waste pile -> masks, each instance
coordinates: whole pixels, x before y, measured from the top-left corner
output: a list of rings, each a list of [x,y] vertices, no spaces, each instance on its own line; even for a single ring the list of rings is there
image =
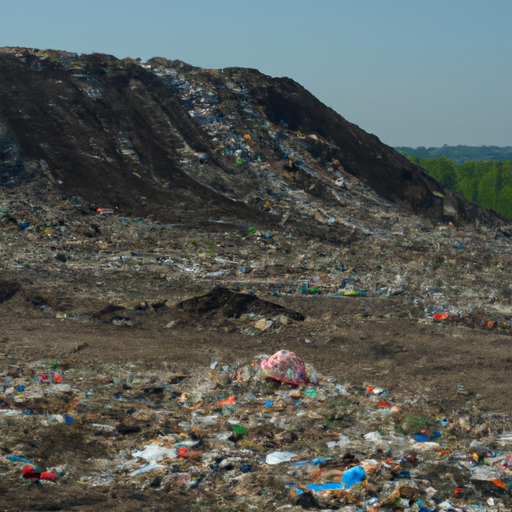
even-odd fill
[[[506,431],[499,415],[466,414],[460,415],[429,407],[421,398],[405,393],[392,395],[375,382],[346,383],[341,376],[326,376],[293,353],[285,350],[228,365],[215,361],[208,367],[184,375],[165,371],[139,371],[135,365],[105,365],[97,367],[66,367],[54,361],[17,362],[2,377],[0,418],[2,483],[14,489],[36,485],[54,488],[77,484],[163,495],[171,503],[174,496],[185,496],[190,506],[223,511],[229,502],[233,511],[266,507],[275,510],[317,509],[350,511],[369,510],[457,511],[509,509],[512,505],[512,474],[509,468],[512,451],[512,435]]]
[[[414,318],[427,323],[441,322],[508,333],[512,327],[512,310],[510,229],[503,220],[454,196],[378,140],[342,119],[289,79],[272,79],[253,70],[234,68],[207,70],[161,58],[140,61],[97,54],[91,56],[35,49],[5,48],[0,50],[5,95],[19,89],[12,85],[26,73],[36,80],[48,75],[45,85],[52,100],[42,106],[57,126],[67,123],[77,145],[82,126],[75,121],[113,101],[119,110],[127,99],[132,116],[135,103],[142,106],[149,125],[145,130],[124,114],[122,130],[115,115],[113,132],[105,126],[100,138],[111,141],[104,147],[87,132],[86,147],[74,146],[65,163],[56,163],[63,144],[60,139],[43,142],[47,129],[33,135],[38,147],[49,149],[43,158],[25,161],[8,117],[0,118],[0,144],[5,155],[0,171],[5,180],[0,182],[0,250],[4,263],[0,280],[21,288],[28,315],[59,315],[82,320],[107,321],[94,315],[107,306],[131,308],[185,298],[212,288],[215,283],[252,293],[269,294],[277,298],[310,297],[399,298]],[[166,107],[163,114],[145,93],[149,81]],[[73,186],[94,172],[98,181],[77,193]],[[322,111],[322,118],[300,117],[301,110],[294,109],[298,97],[308,115]],[[163,144],[148,152],[147,130]],[[123,327],[135,325],[129,314],[117,315],[131,320],[114,319]],[[98,196],[100,191],[124,189],[125,194]],[[135,279],[145,284],[143,293],[128,283]],[[122,155],[119,169],[107,167]],[[386,171],[384,185],[379,180],[381,166]],[[180,196],[162,196],[168,191],[179,190]],[[17,95],[11,101],[23,103],[27,98]],[[97,204],[98,198],[109,198],[109,204]],[[120,97],[118,85],[129,83]],[[95,113],[107,123],[107,112]],[[164,177],[157,168],[172,169]],[[166,164],[148,164],[161,157]],[[392,191],[380,188],[390,182]],[[363,161],[358,148],[365,148]]]
[[[149,218],[134,218],[96,213],[97,207],[77,198],[64,198],[55,190],[40,191],[46,180],[24,185],[23,190],[31,199],[30,204],[10,190],[0,189],[0,249],[5,262],[0,280],[13,291],[0,298],[6,307],[18,296],[16,309],[23,308],[25,315],[101,321],[95,313],[113,302],[116,307],[130,309],[179,300],[212,288],[215,284],[252,293],[269,294],[277,299],[298,296],[311,298],[344,297],[399,300],[413,318],[426,323],[440,322],[506,333],[512,330],[512,294],[508,278],[512,262],[509,237],[505,228],[429,223],[422,218],[399,213],[393,216],[394,221],[383,221],[384,213],[374,208],[374,218],[362,219],[367,206],[360,212],[353,206],[360,232],[365,225],[373,228],[371,232],[357,237],[349,244],[340,245],[337,241],[319,240],[292,229],[268,230],[213,220],[202,230],[184,225],[172,225]],[[142,293],[131,284],[134,278],[145,285]]]

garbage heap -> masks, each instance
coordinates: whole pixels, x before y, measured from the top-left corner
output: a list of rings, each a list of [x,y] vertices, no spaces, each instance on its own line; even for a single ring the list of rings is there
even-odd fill
[[[38,485],[54,489],[79,483],[86,486],[136,490],[143,496],[168,495],[171,504],[174,497],[205,510],[300,510],[309,508],[349,511],[371,510],[456,511],[511,510],[512,474],[508,466],[512,457],[512,434],[506,432],[506,416],[474,412],[461,414],[430,407],[427,394],[414,396],[405,390],[391,397],[378,383],[346,383],[341,376],[324,376],[291,352],[281,351],[271,357],[262,354],[248,361],[227,365],[214,361],[211,366],[186,374],[140,370],[135,364],[70,367],[54,362],[17,360],[1,378],[0,421],[3,484],[13,489]]]
[[[239,225],[214,219],[201,229],[172,225],[154,220],[97,214],[90,204],[75,197],[64,200],[51,192],[38,201],[35,184],[28,184],[25,189],[34,199],[29,207],[21,200],[0,189],[0,228],[3,237],[0,247],[6,263],[0,281],[23,282],[23,300],[27,316],[45,317],[66,314],[68,318],[91,320],[92,313],[112,300],[118,305],[126,305],[136,301],[159,302],[196,294],[215,283],[242,288],[250,292],[281,297],[297,295],[314,298],[329,296],[362,297],[399,300],[413,317],[423,322],[440,322],[508,333],[512,332],[512,296],[507,276],[511,269],[510,241],[499,229],[469,226],[434,225],[417,216],[399,214],[388,217],[374,208],[375,216],[365,220],[363,216],[372,206],[352,210],[359,228],[359,235],[348,245],[308,237],[286,226],[275,229]],[[138,290],[131,292],[134,277],[142,282],[151,280],[154,284],[142,293]],[[360,228],[371,230],[361,238]],[[91,287],[99,289],[91,294]]]

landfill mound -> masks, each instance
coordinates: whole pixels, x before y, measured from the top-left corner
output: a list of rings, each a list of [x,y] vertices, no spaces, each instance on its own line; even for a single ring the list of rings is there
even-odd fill
[[[336,209],[346,202],[348,182],[355,180],[374,190],[373,202],[383,201],[436,220],[448,213],[466,222],[477,218],[489,223],[501,223],[501,219],[491,212],[480,209],[442,187],[417,166],[327,107],[293,80],[269,77],[251,69],[202,70],[177,61],[155,58],[145,63],[101,54],[83,55],[47,50],[4,48],[0,53],[0,91],[4,100],[0,106],[0,144],[3,156],[0,162],[0,184],[13,188],[42,175],[67,196],[78,196],[97,207],[111,208],[126,217],[151,216],[161,221],[195,224],[214,218],[273,227],[284,221],[297,225],[304,233],[340,240],[351,235]],[[311,208],[304,193],[322,201],[322,207]]]

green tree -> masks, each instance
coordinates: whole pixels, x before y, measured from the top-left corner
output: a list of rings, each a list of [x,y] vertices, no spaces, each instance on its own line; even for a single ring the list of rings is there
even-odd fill
[[[489,208],[493,209],[496,207],[497,197],[497,193],[498,171],[496,167],[492,167],[479,182],[478,187],[478,204],[485,208]]]
[[[512,186],[506,185],[500,190],[498,199],[496,205],[495,211],[504,217],[512,220]]]
[[[421,161],[421,166],[427,170],[428,174],[444,186],[451,190],[454,190],[457,182],[457,169],[455,160],[451,160],[443,156],[435,159],[433,158],[428,158]]]
[[[512,221],[512,160],[498,161],[472,161],[468,160],[457,166],[456,161],[443,156],[423,159],[403,153],[408,159],[422,167],[433,178],[450,190],[462,193],[468,200],[485,208],[494,209],[497,213]]]

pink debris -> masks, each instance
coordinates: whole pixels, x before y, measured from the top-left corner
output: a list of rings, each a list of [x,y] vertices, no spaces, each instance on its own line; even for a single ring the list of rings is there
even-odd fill
[[[283,382],[297,385],[310,382],[309,380],[304,362],[294,353],[286,350],[282,350],[277,352],[267,359],[261,361],[261,368],[267,377]]]

